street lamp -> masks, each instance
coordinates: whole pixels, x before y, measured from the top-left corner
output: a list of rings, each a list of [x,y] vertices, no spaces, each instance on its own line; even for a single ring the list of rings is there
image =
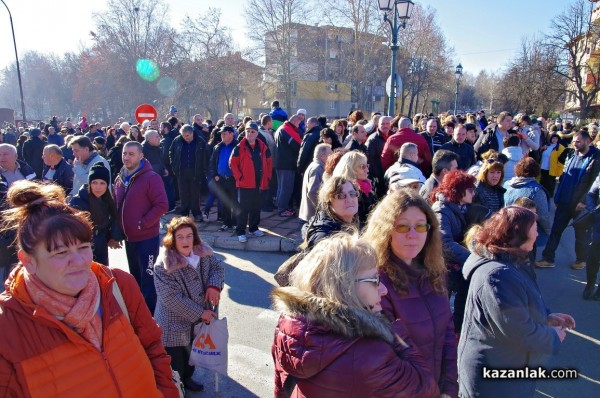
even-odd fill
[[[22,111],[23,123],[26,122],[25,108],[23,94],[21,75],[20,68],[19,60],[18,56],[13,24],[11,12],[10,11],[4,0],[0,0],[4,5],[9,13],[9,17],[11,26],[14,47],[16,60],[16,63],[18,78],[20,93],[21,105]]]
[[[395,102],[397,79],[395,70],[396,58],[396,54],[399,47],[398,44],[398,34],[399,28],[405,28],[407,20],[410,18],[414,8],[414,2],[409,0],[378,0],[380,10],[384,11],[384,21],[389,22],[392,33],[392,40],[390,46],[392,52],[391,67],[391,86],[388,107],[388,115],[394,115],[394,100]],[[393,18],[391,21],[386,13],[393,10]],[[398,20],[402,21],[399,26]]]
[[[454,115],[456,115],[457,111],[457,104],[459,91],[459,87],[460,81],[463,75],[462,73],[463,69],[462,65],[459,63],[456,67],[455,71],[456,81],[456,89],[455,98],[454,111]]]

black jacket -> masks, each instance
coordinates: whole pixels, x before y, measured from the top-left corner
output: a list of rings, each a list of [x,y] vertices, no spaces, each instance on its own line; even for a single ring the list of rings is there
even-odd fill
[[[311,249],[321,240],[337,232],[341,231],[343,225],[329,217],[324,211],[318,211],[309,222],[306,234],[307,249]]]
[[[148,142],[144,142],[143,147],[143,152],[144,156],[150,163],[154,172],[156,172],[159,176],[163,177],[166,169],[162,155],[162,151],[160,146],[151,146]]]
[[[23,157],[26,162],[33,168],[38,179],[41,179],[44,166],[43,162],[42,157],[43,150],[47,143],[39,137],[31,137],[23,144]]]
[[[69,165],[63,158],[56,167],[55,173],[53,177],[53,183],[60,185],[64,189],[66,194],[68,194],[72,191],[74,173],[71,165]],[[49,170],[49,166],[45,165],[44,166],[42,175],[45,176],[48,170]]]
[[[467,222],[465,217],[461,212],[458,204],[448,201],[442,194],[438,193],[436,202],[433,203],[432,208],[439,222],[443,248],[443,254],[446,265],[457,265],[461,267],[469,256],[469,251],[462,244],[467,227]]]
[[[122,153],[124,144],[118,144],[110,149],[107,155],[107,160],[110,166],[110,174],[113,183],[118,174],[121,170],[123,166],[122,157]]]
[[[386,141],[378,130],[369,136],[365,144],[367,151],[367,155],[369,167],[369,178],[373,184],[378,197],[383,197],[387,192],[387,188],[385,184],[384,177],[385,172],[382,165],[381,158]]]
[[[297,164],[298,172],[302,175],[304,173],[312,161],[313,161],[314,151],[319,142],[320,134],[319,126],[315,126],[307,132],[303,137],[298,158]]]
[[[453,139],[448,142],[442,145],[441,148],[442,149],[451,151],[457,154],[459,158],[458,161],[458,169],[466,171],[470,167],[475,163],[475,155],[474,150],[472,145],[466,142],[459,144]]]
[[[170,149],[172,144],[175,139],[180,136],[178,130],[172,129],[169,133],[165,134],[161,140],[160,146],[162,151],[163,161],[169,173],[169,174],[173,174],[172,169],[170,155]]]
[[[357,150],[361,152],[366,155],[368,154],[367,148],[365,144],[359,144],[355,139],[351,139],[346,146],[345,149],[349,150],[347,151]]]
[[[477,158],[481,161],[481,155],[491,149],[498,151],[499,149],[498,141],[495,133],[497,128],[496,124],[490,124],[481,134],[477,140],[474,145],[474,149],[477,154]]]
[[[89,199],[88,184],[84,184],[79,190],[77,194],[70,199],[68,205],[79,210],[90,212]],[[112,239],[119,241],[124,240],[124,235],[122,232],[116,219],[112,219],[111,220],[109,216],[108,226],[99,231],[94,224],[93,228],[94,235],[99,234],[106,234],[106,240]]]
[[[210,148],[201,136],[194,135],[194,140],[196,141],[195,156],[195,167],[194,176],[197,181],[201,181],[202,179],[206,179],[206,173],[208,169],[208,164],[210,153]],[[179,136],[174,139],[169,151],[169,156],[173,172],[176,176],[181,174],[181,154],[184,141],[182,136]]]

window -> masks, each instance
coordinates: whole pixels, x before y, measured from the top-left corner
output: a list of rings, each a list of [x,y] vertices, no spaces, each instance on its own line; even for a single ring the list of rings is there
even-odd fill
[[[330,108],[331,110],[335,110],[336,108],[336,103],[335,101],[331,101],[330,104]]]

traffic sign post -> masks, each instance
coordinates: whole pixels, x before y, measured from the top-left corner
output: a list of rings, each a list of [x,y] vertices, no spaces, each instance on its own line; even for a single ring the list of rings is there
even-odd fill
[[[158,114],[156,109],[150,104],[143,104],[139,106],[138,106],[135,111],[135,117],[137,122],[142,124],[144,120],[149,120],[156,119],[158,118]]]

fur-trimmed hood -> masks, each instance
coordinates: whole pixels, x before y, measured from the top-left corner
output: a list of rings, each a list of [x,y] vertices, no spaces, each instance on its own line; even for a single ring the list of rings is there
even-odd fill
[[[166,249],[160,258],[160,259],[167,273],[171,273],[177,270],[184,268],[188,266],[188,262],[186,258],[175,250]],[[204,257],[212,255],[214,253],[211,247],[202,241],[201,244],[193,247],[192,253],[200,257]]]
[[[279,311],[287,315],[302,316],[310,323],[314,323],[350,339],[357,338],[372,338],[381,339],[392,345],[394,344],[394,336],[385,318],[362,309],[354,308],[316,296],[308,292],[304,292],[294,287],[282,287],[273,289],[271,296],[275,310]]]

